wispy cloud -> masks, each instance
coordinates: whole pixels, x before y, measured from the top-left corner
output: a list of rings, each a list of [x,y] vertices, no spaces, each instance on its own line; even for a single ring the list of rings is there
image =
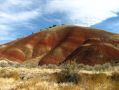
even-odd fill
[[[0,40],[12,40],[13,38],[14,37],[9,37],[7,36],[11,36],[9,35],[13,32],[12,28],[6,25],[0,25]]]
[[[119,0],[0,0],[0,41],[3,40],[7,41],[8,40],[12,40],[18,37],[23,30],[25,30],[24,33],[27,34],[29,29],[30,32],[36,29],[36,27],[40,27],[40,24],[43,28],[43,26],[47,26],[53,23],[54,22],[59,24],[64,23],[74,24],[87,26],[91,26],[95,24],[97,24],[104,21],[105,20],[112,17],[116,17],[117,16],[117,12],[119,12]]]
[[[50,13],[59,12],[65,13],[66,14],[66,18],[68,18],[70,23],[72,20],[72,23],[79,24],[87,25],[89,26],[100,22],[108,18],[117,16],[118,15],[115,13],[119,11],[119,0],[51,0],[47,5],[48,9],[46,10]]]
[[[0,23],[18,22],[25,21],[35,18],[36,18],[36,17],[41,15],[40,7],[38,8],[37,9],[34,5],[34,0],[28,0],[30,1],[26,0],[17,0],[19,1],[15,0],[6,0],[0,4]]]
[[[41,7],[36,7],[35,4],[37,4],[38,6],[41,2],[42,1],[32,0],[2,0],[4,1],[0,1],[0,34],[1,32],[0,36],[0,40],[13,40],[13,37],[15,40],[15,37],[14,36],[18,37],[16,36],[18,35],[14,35],[14,31],[15,32],[19,30],[19,27],[26,25],[27,22],[28,24],[30,20],[35,19],[41,15]],[[29,28],[31,27],[33,26],[29,26]],[[27,25],[26,27],[28,27]],[[16,32],[15,34],[17,34]],[[37,3],[38,1],[38,4]]]

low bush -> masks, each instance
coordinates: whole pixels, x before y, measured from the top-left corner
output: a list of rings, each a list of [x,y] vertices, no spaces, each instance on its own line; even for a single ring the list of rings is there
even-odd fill
[[[115,72],[113,74],[112,72],[111,80],[119,82],[119,73]]]
[[[59,74],[58,72],[57,79],[58,83],[63,83],[70,82],[71,84],[71,82],[75,84],[79,84],[78,83],[80,80],[80,76],[77,72],[77,70],[75,66],[76,65],[71,65],[67,67],[66,67],[63,69],[62,70]]]
[[[107,81],[108,80],[108,76],[107,75],[103,73],[98,73],[100,74],[92,74],[90,78],[95,84],[97,83],[101,83]]]
[[[0,78],[12,78],[16,80],[20,79],[20,76],[18,72],[14,71],[8,71],[7,69],[3,69],[1,70],[0,71]]]

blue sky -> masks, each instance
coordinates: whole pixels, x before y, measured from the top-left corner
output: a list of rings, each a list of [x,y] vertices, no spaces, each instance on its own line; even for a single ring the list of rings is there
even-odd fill
[[[0,43],[2,44],[16,39],[17,38],[18,38],[29,35],[33,32],[36,32],[43,28],[45,28],[54,24],[59,25],[64,24],[68,24],[84,26],[93,27],[106,30],[111,32],[118,33],[119,33],[119,0],[0,0]]]

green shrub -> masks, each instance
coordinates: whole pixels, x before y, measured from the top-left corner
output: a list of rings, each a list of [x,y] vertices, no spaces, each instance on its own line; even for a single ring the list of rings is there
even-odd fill
[[[64,83],[69,82],[70,83],[71,82],[75,84],[78,84],[79,80],[80,82],[80,77],[78,73],[77,74],[77,70],[75,66],[76,65],[70,65],[69,67],[69,65],[63,69],[62,70],[60,73],[58,73],[57,77],[58,83]]]
[[[54,28],[56,25],[53,25]]]

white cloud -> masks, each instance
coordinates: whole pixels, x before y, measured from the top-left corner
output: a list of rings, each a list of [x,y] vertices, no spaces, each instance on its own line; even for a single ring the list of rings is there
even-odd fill
[[[4,2],[0,4],[0,24],[3,23],[16,22],[14,23],[18,22],[25,21],[36,18],[37,17],[41,15],[41,13],[40,8],[32,8],[33,4],[34,4],[33,0],[28,0],[30,1],[26,0],[8,0],[4,1]]]
[[[4,0],[2,1],[0,0],[0,40],[12,40],[16,38],[14,34],[13,36],[13,32],[17,32],[17,30],[18,30],[20,26],[24,26],[24,24],[27,25],[25,24],[30,22],[29,21],[33,20],[31,19],[35,19],[43,14],[41,12],[41,7],[39,7],[39,5],[41,2],[42,1],[32,0]],[[28,26],[31,27],[33,26]],[[31,23],[30,25],[32,25]]]
[[[12,32],[13,34],[13,32],[12,28],[6,25],[0,25],[0,40],[13,40],[13,37],[7,37],[11,35]]]
[[[48,7],[46,11],[50,13],[58,12],[62,12],[66,14],[66,18],[70,19],[69,20],[69,21],[73,21],[71,22],[77,24],[82,24],[88,26],[98,23],[108,18],[117,16],[115,12],[118,12],[119,10],[119,0],[52,0],[47,3],[47,7]]]
[[[3,23],[15,22],[19,22],[23,21],[21,22],[25,21],[35,18],[38,16],[40,16],[40,13],[36,10],[31,10],[33,11],[28,11],[16,13],[10,13],[4,12],[0,12],[0,22]]]
[[[10,36],[12,32],[16,31],[21,27],[26,25],[27,29],[34,28],[33,24],[30,21],[34,19],[36,20],[39,18],[37,17],[42,17],[46,19],[43,19],[49,22],[52,21],[60,23],[64,21],[61,18],[61,20],[57,18],[49,19],[45,18],[45,16],[54,14],[54,12],[57,16],[57,12],[66,15],[62,17],[66,18],[67,22],[74,24],[88,26],[96,24],[101,22],[107,19],[112,17],[116,17],[118,15],[116,14],[119,10],[119,0],[0,0],[0,40],[10,40],[15,39],[14,36]],[[42,21],[41,22],[42,24]]]

